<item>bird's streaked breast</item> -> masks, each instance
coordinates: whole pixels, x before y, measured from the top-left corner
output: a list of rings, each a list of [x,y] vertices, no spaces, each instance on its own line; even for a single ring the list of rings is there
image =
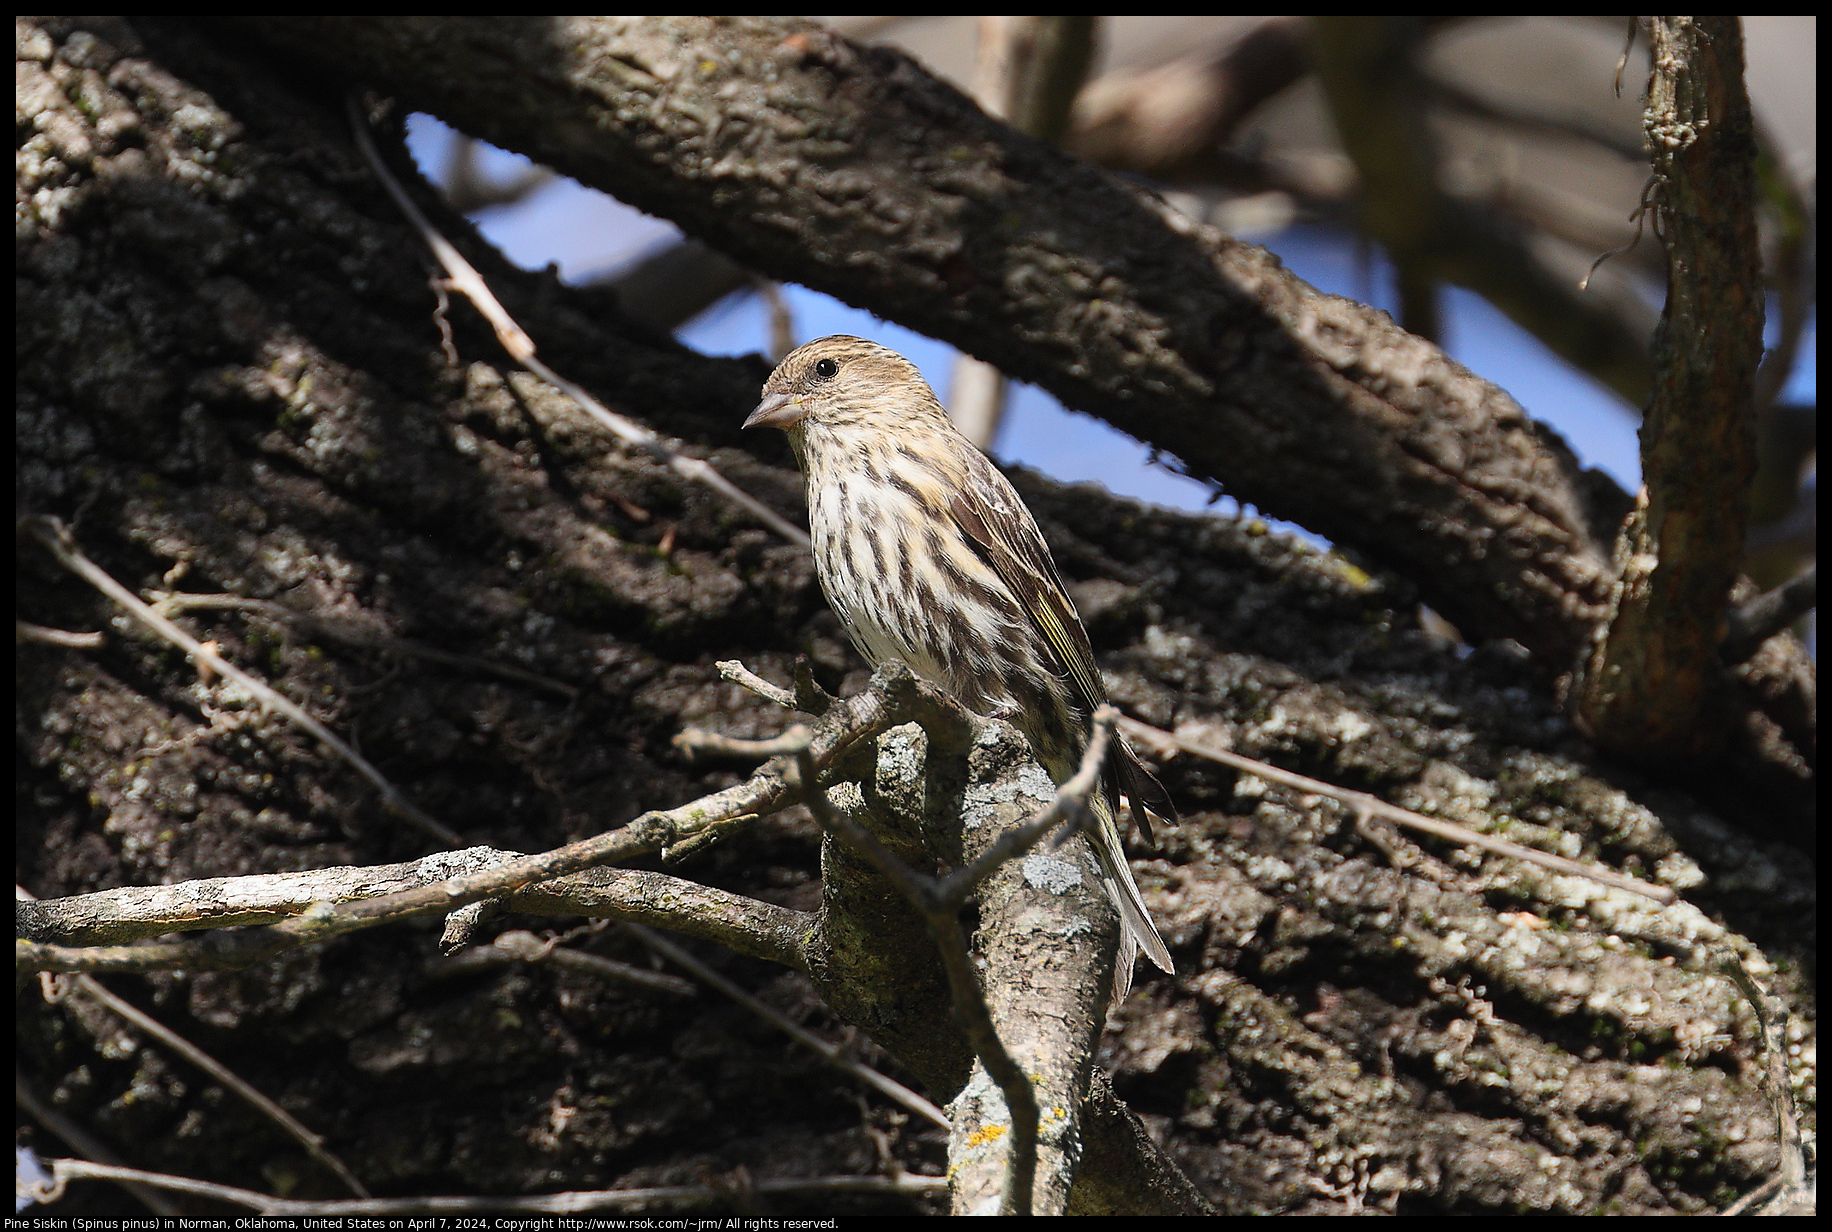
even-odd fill
[[[1034,629],[1015,616],[1021,611],[995,571],[978,554],[947,512],[948,482],[929,464],[895,445],[850,441],[809,443],[806,472],[817,571],[830,604],[863,655],[874,664],[892,657],[903,659],[918,674],[980,712],[1012,701],[1005,683],[1016,661],[1026,671],[1048,670]]]

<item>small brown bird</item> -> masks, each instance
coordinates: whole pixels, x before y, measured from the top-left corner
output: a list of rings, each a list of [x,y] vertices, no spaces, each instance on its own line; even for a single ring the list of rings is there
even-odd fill
[[[762,400],[743,425],[785,429],[804,475],[817,574],[827,599],[858,650],[873,666],[895,657],[977,714],[1006,718],[1024,733],[1038,761],[1058,785],[1075,773],[1091,732],[1090,715],[1107,699],[1085,630],[1064,588],[1036,521],[1008,481],[956,428],[914,365],[886,347],[848,335],[810,341],[784,358],[764,386]],[[1138,947],[1166,972],[1174,969],[1127,864],[1117,823],[1122,788],[1134,805],[1174,822],[1177,816],[1164,790],[1116,734],[1110,746],[1102,787],[1092,798],[1093,836],[1104,888],[1125,925],[1116,978],[1116,993],[1124,996]]]

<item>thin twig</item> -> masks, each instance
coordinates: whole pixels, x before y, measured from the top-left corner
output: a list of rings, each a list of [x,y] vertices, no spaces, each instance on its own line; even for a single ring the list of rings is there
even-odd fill
[[[739,660],[716,661],[715,668],[724,679],[738,684],[763,698],[787,709],[797,709],[797,699],[793,693],[754,674]]]
[[[794,670],[794,699],[796,708],[811,715],[824,716],[838,699],[828,693],[814,680],[812,663],[806,655],[798,656]]]
[[[641,448],[683,476],[709,488],[745,510],[789,542],[810,548],[808,535],[754,497],[740,489],[709,464],[682,452],[681,444],[603,406],[582,387],[560,375],[536,358],[534,342],[497,300],[480,273],[430,223],[386,167],[374,145],[354,96],[345,99],[356,142],[386,190],[447,272],[451,287],[467,297],[493,328],[504,349],[525,368],[564,393],[600,425],[626,444]]]
[[[562,1214],[729,1200],[733,1189],[716,1185],[664,1186],[618,1190],[573,1191],[544,1195],[504,1196],[438,1196],[317,1201],[283,1199],[245,1189],[161,1173],[69,1159],[48,1159],[56,1186],[38,1200],[49,1202],[61,1197],[64,1185],[71,1180],[106,1180],[137,1183],[209,1198],[276,1216],[379,1216],[417,1214],[461,1214],[500,1211]],[[948,1178],[906,1173],[896,1176],[832,1176],[751,1180],[745,1188],[760,1195],[829,1194],[896,1194],[930,1197],[947,1192]]]
[[[695,977],[777,1027],[821,1056],[827,1063],[876,1089],[891,1099],[944,1129],[950,1127],[946,1115],[934,1104],[908,1088],[845,1054],[843,1049],[816,1036],[696,959],[691,953],[651,930],[635,924],[624,924],[625,928],[657,953],[692,973]]]
[[[309,1129],[262,1092],[177,1033],[112,992],[93,977],[80,974],[72,977],[82,993],[161,1042],[236,1094],[299,1143],[310,1156],[325,1166],[354,1194],[365,1198],[370,1196],[366,1188],[342,1160],[324,1146],[323,1137]]]
[[[119,1167],[117,1156],[85,1129],[64,1114],[44,1103],[31,1088],[22,1070],[16,1066],[16,1106],[71,1149],[77,1151],[95,1164],[106,1167]],[[122,1186],[150,1210],[159,1216],[172,1217],[179,1215],[179,1209],[154,1188],[134,1181],[123,1181]]]
[[[793,742],[787,735],[759,740],[731,737],[690,727],[678,732],[671,742],[676,748],[691,757],[717,755],[759,760],[796,752]]]
[[[465,845],[461,836],[415,806],[365,758],[298,705],[233,664],[158,613],[83,554],[66,524],[53,516],[31,518],[31,532],[67,568],[83,578],[161,636],[184,650],[194,661],[239,684],[264,705],[284,715],[345,760],[380,791],[387,804],[423,830],[453,848]]]
[[[576,687],[532,671],[480,657],[437,649],[385,634],[354,628],[347,624],[292,609],[272,601],[227,594],[196,594],[181,592],[154,592],[157,596],[150,605],[159,615],[176,615],[189,610],[230,610],[251,612],[303,628],[307,632],[354,648],[479,671],[533,686],[574,701],[580,693]]]
[[[1785,1004],[1760,987],[1734,952],[1723,952],[1718,969],[1738,986],[1756,1014],[1764,1063],[1764,1083],[1775,1118],[1780,1161],[1778,1176],[1781,1188],[1791,1193],[1804,1189],[1806,1178],[1805,1161],[1798,1116],[1788,1071],[1786,1030],[1788,1017]]]
[[[1728,632],[1721,649],[1721,657],[1726,664],[1733,666],[1747,661],[1764,643],[1816,607],[1816,563],[1796,577],[1742,605],[1733,607],[1728,617]]]
[[[689,981],[665,973],[648,970],[559,945],[557,939],[545,940],[526,930],[514,930],[500,934],[489,947],[477,947],[477,952],[498,954],[510,960],[566,968],[596,977],[689,997],[697,995],[698,988]]]
[[[1212,760],[1286,787],[1340,801],[1357,812],[1429,834],[1479,848],[1648,897],[1666,906],[1678,898],[1674,890],[1490,836],[1457,824],[1424,816],[1370,795],[1297,774],[1245,756],[1192,741],[1122,715],[1116,720],[1124,732],[1161,749],[1176,749]]]
[[[70,648],[87,649],[98,648],[105,644],[104,634],[97,632],[75,632],[42,626],[16,618],[16,643],[32,642]]]

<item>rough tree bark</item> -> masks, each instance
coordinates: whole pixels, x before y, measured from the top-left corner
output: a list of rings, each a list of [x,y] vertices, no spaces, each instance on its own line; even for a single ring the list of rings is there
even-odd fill
[[[1756,377],[1763,350],[1764,282],[1755,216],[1756,150],[1739,17],[1651,17],[1652,58],[1645,122],[1656,174],[1651,206],[1668,254],[1668,295],[1656,342],[1658,375],[1640,432],[1645,496],[1618,539],[1617,556],[1623,564],[1611,616],[1585,672],[1577,711],[1599,748],[1625,760],[1668,765],[1706,757],[1720,735],[1707,717],[1723,681],[1718,652],[1726,637],[1726,602],[1738,577],[1756,458]]]
[[[1163,450],[1194,475],[1400,571],[1473,642],[1506,637],[1527,646],[1550,678],[1573,669],[1607,608],[1614,571],[1608,548],[1629,504],[1610,479],[1579,468],[1568,449],[1505,394],[1364,305],[1316,293],[1262,250],[1190,223],[1111,177],[989,119],[972,102],[894,50],[859,47],[803,19],[255,18],[241,27],[328,73],[364,82],[659,215],[771,277],[798,281],[950,342]],[[1814,710],[1798,644],[1785,639],[1746,671],[1750,687],[1725,690],[1740,737],[1723,766],[1783,829],[1811,833]]]
[[[1514,401],[1364,306],[1314,293],[1260,249],[1174,222],[1152,203],[1098,171],[990,121],[966,98],[891,49],[858,47],[807,21],[679,19],[613,21],[255,18],[246,28],[329,72],[347,74],[655,213],[773,277],[801,281],[948,341],[1165,450],[1243,500],[1369,552],[1420,580],[1430,602],[1475,637],[1511,636],[1561,669],[1572,661],[1607,598],[1610,517],[1592,522],[1586,484],[1568,454],[1549,449]]]
[[[291,61],[189,22],[46,19],[19,29],[18,488],[21,509],[64,516],[89,552],[133,587],[268,598],[312,617],[307,627],[263,611],[197,610],[193,626],[352,738],[430,813],[496,848],[538,851],[734,781],[679,757],[669,740],[687,722],[742,736],[772,734],[782,716],[717,676],[712,661],[737,656],[779,681],[803,653],[829,688],[862,680],[818,598],[807,560],[646,458],[620,451],[546,388],[513,372],[468,310],[452,311],[458,364],[445,358],[419,249],[351,148],[336,95]],[[1088,621],[1114,697],[1132,713],[1394,799],[1683,888],[1687,901],[1664,911],[1502,861],[1363,832],[1338,809],[1179,760],[1163,770],[1188,819],[1137,871],[1182,974],[1142,983],[1105,1037],[1099,1074],[1143,1121],[1089,1124],[1087,1159],[1146,1131],[1227,1211],[1706,1211],[1769,1173],[1775,1149],[1746,1007],[1714,968],[1732,950],[1796,1009],[1796,1089],[1813,1093],[1813,872],[1795,849],[1757,844],[1669,783],[1596,767],[1523,660],[1496,644],[1462,658],[1415,627],[1413,586],[1229,521],[1183,517],[1018,475]],[[377,1193],[519,1192],[717,1180],[751,1211],[744,1178],[938,1168],[943,1145],[725,1006],[663,1000],[539,968],[440,976],[433,932],[404,927],[300,951],[249,972],[162,976],[116,987],[214,1050],[328,1140]],[[21,884],[42,898],[116,885],[408,859],[424,853],[349,769],[137,632],[34,549],[20,552],[20,611],[41,626],[105,632],[100,650],[22,645],[17,670]],[[335,1191],[292,1144],[116,1022],[75,1002],[48,1007],[29,984],[18,1003],[23,1081],[139,1164],[303,1194]],[[784,455],[734,447],[764,365],[698,357],[589,296],[509,268],[450,217],[443,220],[558,366],[624,410],[692,442],[752,491],[791,513],[801,497]],[[794,810],[701,853],[674,873],[801,911],[819,907],[818,843]],[[716,953],[727,972],[818,1029],[846,1031],[799,973]],[[576,696],[389,653],[402,638],[517,666],[573,687]],[[771,1214],[910,1208],[861,1197],[773,1202]],[[66,1213],[132,1213],[110,1190],[73,1189]],[[1360,329],[1374,318],[1318,300],[1309,311]],[[898,1060],[860,1036],[856,1050],[895,1071]],[[595,948],[639,958],[636,945],[607,935]]]

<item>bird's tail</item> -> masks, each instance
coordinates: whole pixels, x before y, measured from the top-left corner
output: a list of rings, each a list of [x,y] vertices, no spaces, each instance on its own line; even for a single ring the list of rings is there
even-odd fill
[[[1114,1000],[1121,1003],[1129,993],[1134,960],[1141,949],[1164,972],[1176,974],[1168,948],[1155,927],[1125,855],[1120,826],[1120,795],[1125,792],[1147,840],[1151,838],[1146,808],[1173,825],[1179,819],[1167,793],[1118,733],[1113,733],[1101,785],[1087,799],[1093,816],[1087,829],[1098,860],[1103,890],[1119,914],[1122,928],[1114,978]],[[1053,780],[1059,784],[1067,780],[1079,766],[1081,750],[1060,739],[1048,739],[1055,733],[1026,731],[1032,750]]]
[[[1088,801],[1095,815],[1089,830],[1099,864],[1102,888],[1119,913],[1123,928],[1114,977],[1114,998],[1116,1003],[1124,1000],[1130,989],[1133,964],[1137,953],[1142,950],[1161,970],[1174,974],[1174,965],[1166,945],[1154,925],[1125,855],[1118,826],[1116,802],[1110,792],[1096,791]]]

